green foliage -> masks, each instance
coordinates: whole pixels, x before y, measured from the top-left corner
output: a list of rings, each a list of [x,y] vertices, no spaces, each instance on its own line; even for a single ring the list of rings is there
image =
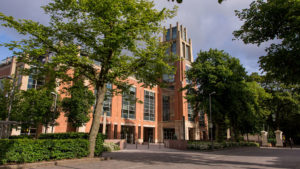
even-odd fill
[[[0,142],[0,147],[1,151],[0,154],[1,164],[12,163],[22,163],[53,160],[63,159],[78,158],[85,157],[89,154],[88,148],[88,144],[89,144],[88,140],[84,139],[63,139],[59,140],[49,139],[41,140],[37,139],[12,139],[8,140],[3,138]]]
[[[9,136],[9,139],[25,139],[26,138],[31,139],[35,138],[31,135],[16,135],[12,136]]]
[[[193,106],[195,110],[194,112],[198,112],[204,109],[205,113],[209,111],[209,94],[216,91],[216,95],[212,95],[212,106],[213,122],[215,125],[217,139],[221,141],[224,139],[224,134],[226,129],[231,127],[234,133],[234,138],[238,141],[240,133],[257,132],[258,130],[260,119],[268,115],[268,111],[261,106],[269,96],[256,82],[247,82],[248,77],[245,70],[240,63],[238,59],[232,57],[222,51],[210,49],[208,52],[200,51],[196,60],[192,65],[192,68],[188,71],[186,73],[188,79],[193,82],[185,87],[187,91],[187,97],[186,97]]]
[[[20,97],[20,90],[18,90],[18,86],[16,84],[13,88],[13,80],[7,79],[2,79],[0,83],[0,120],[4,120],[7,118],[8,114],[8,110],[10,99],[12,99],[11,115],[10,120],[16,120],[14,115],[17,111],[18,112]],[[13,95],[11,93],[14,88],[14,90]]]
[[[89,114],[91,113],[91,107],[94,103],[95,102],[95,98],[92,91],[89,90],[87,86],[85,86],[83,80],[78,79],[80,80],[75,80],[73,81],[73,85],[67,89],[70,96],[71,97],[65,97],[62,101],[62,108],[68,118],[68,121],[71,122],[74,127],[79,127],[90,120]]]
[[[22,96],[21,94],[22,99],[19,104],[19,110],[15,115],[17,120],[22,122],[23,127],[37,126],[41,124],[45,126],[49,126],[52,121],[52,124],[54,120],[58,118],[59,112],[54,110],[54,97],[49,90],[45,89],[35,90],[37,89],[30,89],[26,91],[22,91]]]
[[[267,49],[266,47],[267,55],[265,56],[261,56],[259,61],[262,69],[273,77],[286,83],[300,83],[300,63],[299,59],[300,55],[300,48],[299,50],[300,42],[299,36],[300,30],[300,0],[270,0],[266,1],[262,0],[256,0],[250,4],[250,8],[240,11],[236,11],[236,14],[244,23],[239,30],[233,32],[234,36],[239,39],[242,39],[246,44],[250,43],[259,45],[264,42],[272,40],[280,40],[271,44]]]
[[[40,134],[38,138],[39,139],[88,139],[89,135],[88,133],[74,132],[68,132],[66,133],[54,133]],[[103,140],[107,137],[106,136],[101,134],[100,132],[97,136],[99,139]]]
[[[120,150],[120,147],[116,144],[112,142],[105,142],[107,143],[103,143],[104,152],[105,151],[110,152],[118,150]]]
[[[71,132],[67,132],[69,133],[56,133],[40,134],[38,139],[87,139],[89,138],[89,134],[87,133]],[[100,156],[104,150],[103,147],[104,140],[106,137],[106,136],[99,133],[96,138],[95,154],[96,156]]]
[[[259,143],[251,142],[214,142],[214,149],[224,149],[236,147],[259,147]],[[189,141],[188,144],[188,149],[195,150],[211,150],[211,142],[197,141]]]
[[[126,79],[130,76],[134,76],[138,82],[151,87],[161,83],[160,79],[163,74],[173,72],[173,67],[167,63],[173,63],[175,58],[171,55],[166,55],[165,51],[170,44],[160,43],[158,37],[163,30],[161,24],[161,22],[172,17],[176,14],[176,7],[172,10],[167,9],[157,10],[153,1],[143,0],[95,0],[91,1],[83,0],[71,0],[65,1],[57,0],[53,0],[43,8],[50,17],[50,22],[47,26],[30,20],[18,20],[0,13],[0,19],[3,23],[2,26],[13,28],[20,33],[29,37],[19,42],[14,41],[4,45],[14,51],[15,55],[20,56],[18,60],[31,65],[39,64],[38,57],[53,53],[51,61],[43,65],[41,72],[47,72],[47,68],[63,81],[70,81],[71,76],[65,73],[72,69],[76,69],[77,74],[89,80],[98,92],[94,116],[90,133],[90,153],[92,158],[96,136],[98,132],[100,124],[99,120],[101,116],[103,108],[103,103],[106,91],[106,84],[109,83],[116,85],[115,91],[118,92],[126,86],[130,85]],[[95,66],[94,62],[99,63],[102,67]]]

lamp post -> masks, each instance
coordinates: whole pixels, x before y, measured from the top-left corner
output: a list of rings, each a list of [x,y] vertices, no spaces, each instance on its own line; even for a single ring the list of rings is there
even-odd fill
[[[50,93],[55,96],[54,108],[53,119],[51,131],[52,134],[54,129],[54,125],[55,119],[54,121],[56,111],[57,97],[58,97],[57,93],[53,92]],[[46,128],[46,130],[47,130],[47,129]]]
[[[215,94],[216,92],[215,91],[209,94],[209,99],[210,113],[210,121],[209,119],[210,123],[209,125],[210,131],[210,137],[212,149],[213,151],[213,135],[212,130],[213,126],[212,122],[212,118],[211,103],[211,95]]]

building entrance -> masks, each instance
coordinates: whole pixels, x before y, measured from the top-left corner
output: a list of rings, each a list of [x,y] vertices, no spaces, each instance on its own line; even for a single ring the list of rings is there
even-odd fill
[[[135,127],[133,126],[121,126],[121,139],[124,139],[128,142],[126,143],[131,143],[131,144],[135,143]]]
[[[163,132],[164,136],[164,140],[170,140],[177,139],[176,135],[175,134],[175,129],[173,128],[164,128]]]
[[[151,144],[152,143],[154,142],[154,131],[155,133],[154,128],[146,127],[144,127],[144,142],[149,142],[149,140]]]
[[[193,128],[189,128],[188,131],[188,135],[189,133],[188,138],[190,140],[194,140],[195,136],[195,129]]]

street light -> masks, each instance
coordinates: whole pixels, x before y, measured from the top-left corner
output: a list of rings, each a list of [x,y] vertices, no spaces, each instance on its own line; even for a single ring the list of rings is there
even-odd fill
[[[54,121],[56,111],[57,97],[58,97],[57,93],[53,92],[51,92],[52,95],[56,95],[55,96],[54,108],[53,119],[51,133],[53,133],[55,120]],[[46,128],[46,130],[47,130],[47,129]]]
[[[210,130],[210,136],[212,149],[213,151],[213,135],[212,130],[213,126],[212,122],[212,118],[211,103],[211,95],[215,94],[216,92],[215,91],[209,94],[209,99],[210,113],[210,122],[209,126]]]

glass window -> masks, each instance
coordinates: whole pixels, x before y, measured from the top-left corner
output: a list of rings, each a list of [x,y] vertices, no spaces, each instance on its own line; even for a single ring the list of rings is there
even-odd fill
[[[170,119],[170,96],[163,96],[163,121],[169,121]]]
[[[123,93],[122,102],[122,118],[126,118],[135,119],[136,103],[136,88],[132,87],[131,86],[129,93]]]
[[[188,120],[190,121],[194,121],[194,115],[192,106],[189,102],[188,105]]]
[[[176,39],[177,37],[177,27],[173,27],[172,30],[172,39]]]
[[[144,93],[144,120],[156,121],[155,120],[155,94],[154,92],[150,92],[145,90]]]
[[[191,69],[192,68],[188,65],[185,66],[185,71],[187,71]],[[189,79],[188,80],[186,76],[185,75],[186,83],[190,84],[191,82]]]
[[[199,125],[201,126],[205,126],[204,112],[203,109],[201,112],[200,110],[199,117]]]
[[[172,75],[167,74],[163,74],[163,81],[166,82],[171,83],[175,81],[175,75],[170,74]]]
[[[186,51],[185,58],[188,60],[190,60],[190,47],[188,46],[186,46]]]
[[[36,89],[37,89],[44,85],[44,80],[42,80],[38,79],[38,80],[34,78],[33,79],[33,74],[30,74],[28,80],[27,90],[28,89],[33,89],[31,88]]]
[[[171,50],[173,54],[176,54],[176,42],[173,42],[171,46]]]
[[[170,29],[167,29],[166,37],[166,41],[169,41],[170,39]]]
[[[185,45],[186,47],[185,43],[182,43],[182,52],[184,59],[185,57]]]
[[[107,86],[107,91],[105,95],[105,99],[103,103],[103,109],[102,114],[103,116],[105,111],[107,116],[111,116],[111,110],[112,98],[112,94],[110,90],[111,88],[112,90],[112,84],[108,83]],[[94,92],[95,96],[97,97],[97,91],[95,88]],[[95,111],[96,101],[97,98],[96,97],[94,107],[94,111]]]

